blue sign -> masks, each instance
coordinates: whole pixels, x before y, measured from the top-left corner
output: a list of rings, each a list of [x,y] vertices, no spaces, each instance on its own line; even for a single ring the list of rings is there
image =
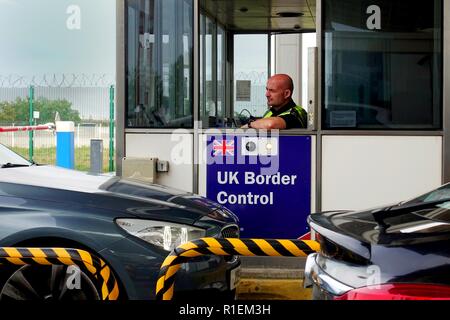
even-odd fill
[[[241,226],[241,238],[283,238],[295,239],[309,231],[306,220],[311,210],[311,136],[263,136],[216,135],[207,137],[207,197],[232,210],[239,218]]]

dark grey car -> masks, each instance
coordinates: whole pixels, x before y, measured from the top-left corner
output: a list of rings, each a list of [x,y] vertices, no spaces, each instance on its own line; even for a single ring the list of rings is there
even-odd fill
[[[106,175],[94,175],[56,167],[34,165],[0,144],[0,247],[66,247],[84,249],[99,256],[109,264],[116,276],[120,286],[120,299],[154,299],[156,280],[162,262],[172,249],[184,242],[201,237],[239,237],[238,218],[227,209],[205,198],[156,185],[150,185]],[[67,267],[57,266],[37,266],[10,267],[0,265],[0,299],[58,299],[62,300],[96,298],[100,296],[94,279],[90,278],[89,274],[81,271],[82,286],[80,290],[65,290],[62,284],[66,276]],[[208,297],[233,297],[236,272],[241,262],[235,257],[204,256],[183,265],[176,277],[175,288],[175,298],[192,297],[191,293]]]
[[[359,211],[333,211],[311,214],[308,219],[311,229],[315,231],[317,239],[320,243],[320,252],[308,256],[305,268],[305,286],[313,286],[313,299],[343,300],[450,300],[450,182],[414,199],[396,204]]]

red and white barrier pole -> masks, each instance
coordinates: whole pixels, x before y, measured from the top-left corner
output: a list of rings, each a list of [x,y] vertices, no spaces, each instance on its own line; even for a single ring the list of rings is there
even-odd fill
[[[8,127],[0,127],[0,133],[3,132],[15,132],[28,131],[47,130],[53,130],[55,129],[55,125],[51,123],[48,123],[48,124],[32,126],[28,126]]]

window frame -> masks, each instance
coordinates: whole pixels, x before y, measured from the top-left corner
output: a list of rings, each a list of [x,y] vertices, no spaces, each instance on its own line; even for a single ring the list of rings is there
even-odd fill
[[[431,97],[436,90],[440,90],[438,98],[439,100],[438,106],[435,110],[432,102],[429,106],[432,108],[433,118],[431,125],[425,127],[423,123],[418,125],[410,125],[402,127],[389,127],[385,125],[381,125],[373,128],[367,127],[359,127],[357,122],[355,127],[332,127],[326,124],[327,117],[325,81],[326,51],[326,43],[325,39],[327,18],[326,9],[326,0],[321,1],[320,12],[321,19],[320,24],[320,33],[318,28],[316,29],[318,37],[318,44],[320,44],[320,79],[319,85],[320,91],[319,107],[320,121],[319,120],[320,130],[330,132],[396,132],[433,132],[440,133],[444,128],[444,62],[445,58],[444,43],[444,1],[442,0],[435,0],[440,2],[435,3],[435,17],[440,19],[439,33],[438,38],[434,37],[434,49],[438,43],[439,51],[433,51],[433,54],[439,53],[438,68],[433,68],[439,73],[431,76],[436,80],[431,90]],[[436,117],[440,118],[436,121]],[[392,107],[390,110],[392,114]],[[436,20],[433,22],[436,24]],[[436,13],[438,10],[439,14]]]
[[[124,103],[124,130],[142,129],[146,130],[151,129],[157,130],[166,129],[190,129],[194,128],[195,115],[194,108],[194,72],[195,20],[195,0],[182,0],[177,3],[176,19],[184,15],[184,10],[177,10],[186,6],[186,2],[190,2],[190,18],[191,30],[189,30],[190,38],[188,45],[190,49],[189,56],[189,65],[190,65],[188,90],[190,117],[190,122],[187,126],[172,125],[156,126],[148,124],[146,125],[129,125],[129,110],[134,107],[129,105],[130,99],[129,81],[130,81],[129,55],[131,47],[136,48],[130,45],[129,38],[130,30],[129,11],[133,4],[129,1],[125,2],[124,11],[124,41],[125,45],[124,56],[124,71],[125,81],[124,92],[125,96]],[[162,37],[162,23],[161,19],[155,19],[153,26],[155,40],[159,38],[162,40],[154,42],[154,52],[151,65],[156,70],[154,75],[163,76]],[[175,67],[177,76],[173,84],[176,88],[176,93],[174,98],[176,102],[174,107],[170,111],[171,115],[180,110],[184,110],[184,58],[183,60],[183,68]],[[155,98],[154,102],[156,108],[162,108],[163,88],[163,80],[155,82],[150,90],[154,92]],[[184,24],[176,23],[174,29],[170,32],[175,34],[177,38],[171,45],[175,46],[176,50],[180,50],[180,43],[183,44],[184,28]],[[156,9],[153,15],[156,17],[162,17],[162,13],[163,7],[162,0],[154,0]],[[152,0],[135,0],[139,5],[138,15],[143,13],[141,5],[144,4]],[[142,67],[137,60],[134,67],[138,70]],[[180,52],[175,52],[184,56],[183,47]],[[133,100],[136,104],[139,97],[135,96]],[[141,27],[139,19],[138,29]],[[175,121],[180,118],[170,119]],[[138,41],[138,51],[139,49],[139,39]]]

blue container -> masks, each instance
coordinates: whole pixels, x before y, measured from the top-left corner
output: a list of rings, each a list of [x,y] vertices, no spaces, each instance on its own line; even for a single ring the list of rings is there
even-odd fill
[[[57,121],[56,124],[57,148],[56,149],[56,165],[65,168],[74,169],[74,122],[68,121]]]

